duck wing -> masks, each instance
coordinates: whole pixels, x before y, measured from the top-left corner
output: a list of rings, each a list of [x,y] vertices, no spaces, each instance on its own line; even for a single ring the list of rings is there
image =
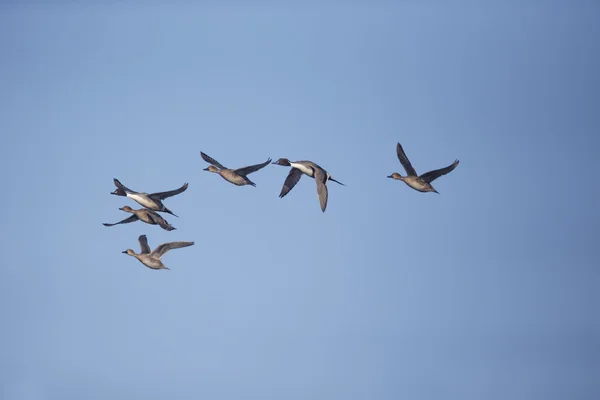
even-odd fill
[[[455,162],[447,167],[427,172],[419,177],[424,181],[428,183],[430,183],[441,176],[446,175],[457,167],[459,163],[459,160],[455,160]]]
[[[180,241],[182,242],[174,242],[164,243],[158,246],[152,253],[157,256],[160,257],[170,250],[178,248],[181,248],[190,246],[194,244],[194,242],[186,242]]]
[[[400,162],[404,168],[408,176],[418,176],[414,168],[413,168],[400,143],[397,143],[397,155]]]
[[[167,198],[181,193],[185,191],[188,187],[188,183],[185,183],[183,186],[178,189],[172,190],[173,191],[160,192],[154,193],[150,195],[151,198],[156,199],[162,200]]]
[[[327,176],[324,170],[320,168],[314,170],[314,176],[316,183],[317,187],[317,191],[322,211],[325,212],[327,206],[328,198],[328,189],[326,185]]]
[[[140,246],[141,250],[141,254],[147,254],[152,253],[148,244],[146,235],[140,235],[138,239]]]
[[[135,214],[119,222],[115,223],[103,223],[103,225],[108,227],[113,226],[120,224],[125,224],[137,221],[139,219]]]
[[[245,176],[249,174],[257,171],[263,168],[269,164],[272,161],[270,157],[266,162],[259,164],[249,166],[237,169],[235,171],[238,175]]]
[[[201,153],[201,157],[207,162],[219,168],[220,169],[228,169],[211,157],[202,152]]]
[[[153,223],[160,226],[162,228],[169,231],[171,230],[175,230],[177,228],[175,228],[168,223],[162,216],[157,213],[153,212],[148,212],[148,214]]]
[[[302,173],[299,169],[293,168],[292,167],[285,181],[281,191],[279,197],[282,198],[290,192],[300,179],[302,175]]]

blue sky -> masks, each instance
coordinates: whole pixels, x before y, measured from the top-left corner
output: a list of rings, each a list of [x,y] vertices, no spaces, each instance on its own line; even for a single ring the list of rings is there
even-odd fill
[[[4,399],[320,399],[597,399],[600,395],[600,342],[598,246],[598,188],[594,173],[600,169],[598,6],[592,2],[552,2],[420,4],[413,2],[339,5],[173,6],[39,6],[0,5],[0,165],[5,175],[0,229],[4,265],[0,288],[0,397]],[[314,181],[305,177],[284,200],[277,197],[289,169],[271,165],[251,176],[257,187],[236,187],[203,170],[200,150],[233,168],[282,157],[314,160],[347,186],[330,185],[328,212],[320,211]],[[164,202],[181,218],[165,216],[178,230],[170,232],[140,222],[109,228],[100,225],[126,217],[118,208],[134,202],[111,195],[113,176],[135,190],[153,192],[173,189],[189,181],[189,190]],[[440,195],[419,193],[385,176],[402,170],[394,151],[400,141],[419,173],[461,161],[459,168],[434,183]],[[162,259],[172,271],[152,271],[120,252],[130,247],[138,251],[137,236],[147,234],[151,248],[166,241],[192,240],[195,246],[170,252]]]

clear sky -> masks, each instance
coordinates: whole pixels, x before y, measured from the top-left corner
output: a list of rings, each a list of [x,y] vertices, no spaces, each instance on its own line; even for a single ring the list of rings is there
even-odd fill
[[[0,398],[5,400],[38,399],[304,399],[600,399],[600,266],[598,259],[600,132],[600,6],[590,1],[458,2],[393,2],[307,5],[145,5],[0,5],[0,166],[4,174],[0,230],[3,257],[0,284]],[[272,164],[251,176],[257,187],[237,187],[203,170],[202,150],[228,167],[239,167],[281,157],[314,160],[347,186],[330,185],[328,211],[320,211],[314,180],[304,177],[286,198],[277,198],[289,169]],[[134,190],[152,192],[174,189],[189,181],[189,190],[164,202],[181,218],[165,216],[178,230],[168,232],[140,222],[108,228],[101,225],[128,216],[117,208],[136,203],[111,194],[114,176]],[[420,174],[461,160],[458,169],[434,182],[439,194],[417,192],[385,176],[403,171],[394,151],[399,141]],[[129,247],[139,252],[137,237],[146,233],[151,247],[175,240],[196,241],[193,247],[171,251],[162,259],[171,271],[152,271],[121,252]]]

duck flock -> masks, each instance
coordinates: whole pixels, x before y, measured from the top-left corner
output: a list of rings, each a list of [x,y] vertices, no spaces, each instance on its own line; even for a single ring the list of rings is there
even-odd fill
[[[114,183],[117,188],[111,194],[130,198],[145,208],[136,210],[126,205],[118,210],[133,214],[127,218],[115,223],[102,223],[107,227],[139,221],[152,225],[159,225],[163,230],[171,231],[176,229],[165,220],[158,212],[167,213],[177,217],[174,213],[165,206],[162,201],[185,191],[189,187],[187,183],[175,190],[154,193],[138,192],[128,188],[115,178]],[[281,199],[288,194],[298,182],[303,174],[315,179],[319,201],[322,211],[326,210],[328,198],[327,182],[331,181],[345,185],[331,177],[330,173],[312,161],[291,161],[282,157],[273,164],[291,168],[285,180],[279,196]],[[433,192],[438,193],[431,183],[436,179],[451,172],[458,166],[459,160],[446,167],[418,175],[412,165],[399,142],[396,147],[397,156],[406,172],[406,177],[396,172],[387,177],[402,181],[415,190],[422,192]],[[138,254],[133,249],[128,249],[122,252],[138,259],[145,266],[152,269],[169,269],[161,262],[161,257],[170,250],[185,247],[191,246],[195,243],[181,241],[164,243],[158,246],[152,251],[148,244],[146,235],[141,235],[138,239],[142,251]],[[204,171],[216,173],[229,182],[238,186],[243,186],[247,185],[256,186],[247,176],[265,167],[273,160],[269,159],[263,163],[236,169],[227,168],[201,151],[201,157],[210,164]]]

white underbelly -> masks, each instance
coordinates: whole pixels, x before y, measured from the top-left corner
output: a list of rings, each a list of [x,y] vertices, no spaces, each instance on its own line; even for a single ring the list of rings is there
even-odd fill
[[[127,193],[127,197],[130,198],[146,208],[154,209],[156,208],[156,204],[152,201],[147,198],[147,197],[136,194]]]
[[[306,166],[302,164],[299,164],[291,162],[290,164],[292,167],[297,169],[308,176],[313,176],[313,169]]]

